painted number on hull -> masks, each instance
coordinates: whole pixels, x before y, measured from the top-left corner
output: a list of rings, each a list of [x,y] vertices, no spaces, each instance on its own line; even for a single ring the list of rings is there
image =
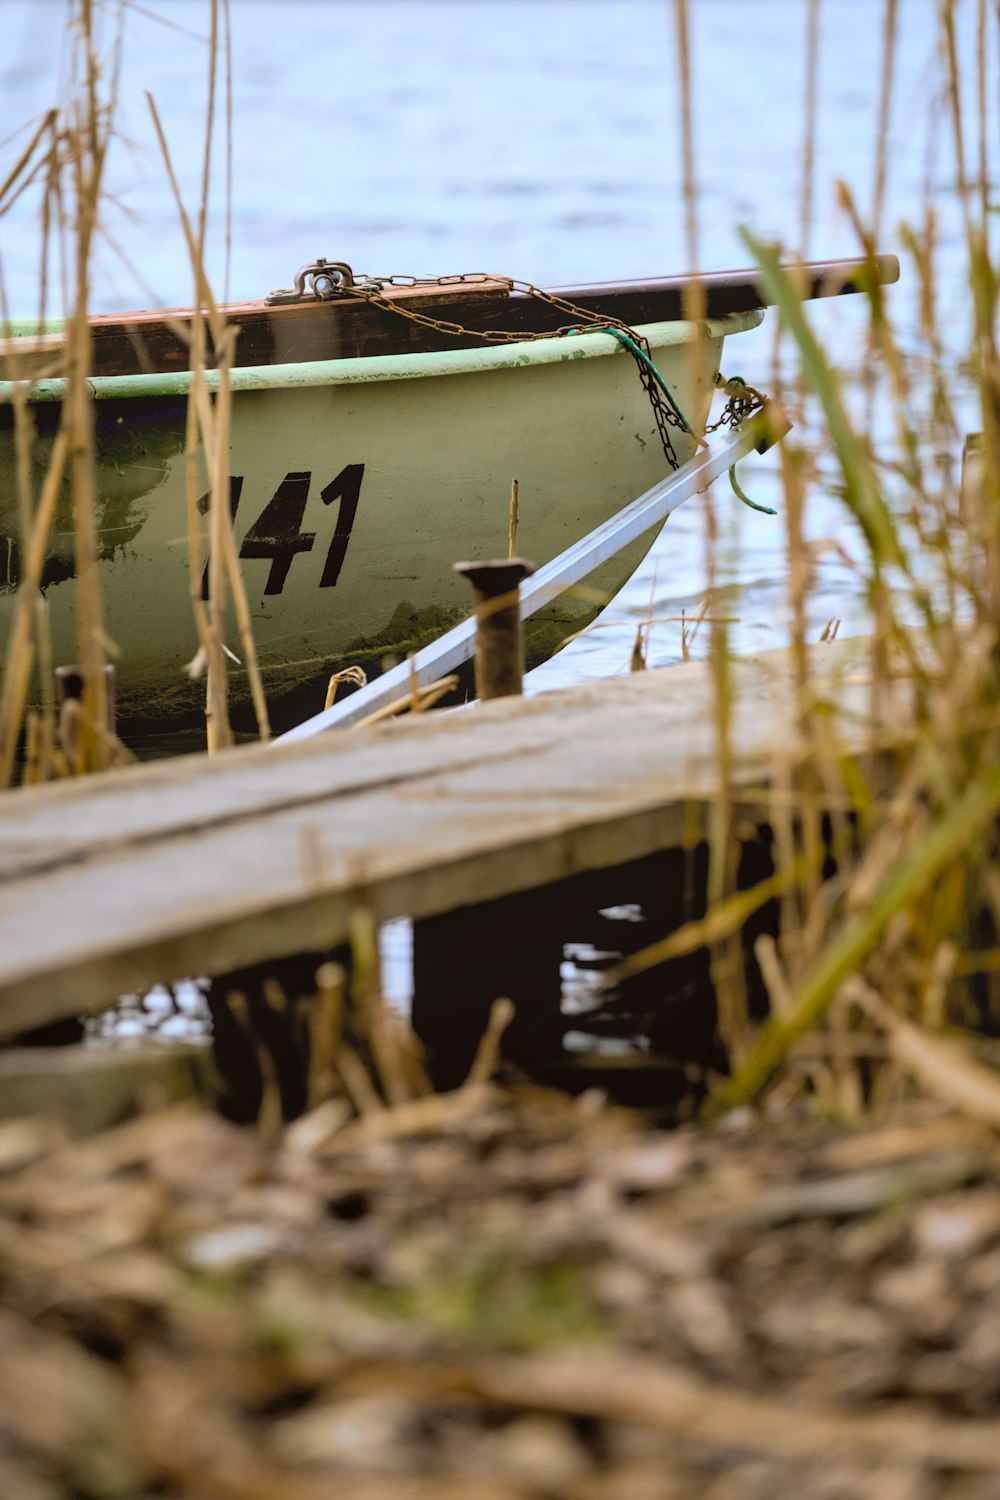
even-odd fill
[[[317,533],[303,531],[302,526],[312,476],[310,471],[288,473],[269,502],[245,534],[239,555],[246,559],[270,559],[271,565],[264,589],[265,596],[282,593],[295,555],[313,550]],[[340,576],[356,516],[364,470],[364,464],[346,465],[335,478],[321,490],[321,498],[326,506],[339,501],[336,523],[319,584],[321,588],[335,586]],[[235,522],[243,487],[242,476],[232,476],[230,483],[230,515]],[[206,563],[202,581],[202,598],[207,600],[209,569]],[[206,494],[198,502],[199,512],[207,514],[209,498]]]

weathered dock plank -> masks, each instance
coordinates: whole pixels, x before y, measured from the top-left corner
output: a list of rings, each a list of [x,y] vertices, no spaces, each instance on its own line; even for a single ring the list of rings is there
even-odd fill
[[[69,1014],[97,1010],[119,993],[182,975],[217,972],[293,952],[326,948],[344,939],[352,909],[364,900],[378,922],[402,914],[425,917],[632,859],[678,843],[690,828],[691,806],[711,798],[715,783],[711,669],[698,663],[596,683],[528,700],[503,700],[461,713],[422,718],[271,749],[242,748],[214,758],[191,757],[0,797],[0,1038]],[[791,659],[778,651],[745,660],[736,667],[733,742],[738,748],[736,779],[750,801],[792,733]],[[869,698],[863,642],[814,647],[813,656],[829,697],[839,703],[846,742],[860,747]]]

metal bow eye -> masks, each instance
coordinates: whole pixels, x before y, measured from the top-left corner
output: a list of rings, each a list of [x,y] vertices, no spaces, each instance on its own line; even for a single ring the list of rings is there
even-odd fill
[[[272,291],[265,300],[266,306],[313,299],[321,300],[336,296],[338,292],[353,288],[356,284],[352,268],[345,262],[330,260],[322,257],[299,268],[295,275],[293,288]]]

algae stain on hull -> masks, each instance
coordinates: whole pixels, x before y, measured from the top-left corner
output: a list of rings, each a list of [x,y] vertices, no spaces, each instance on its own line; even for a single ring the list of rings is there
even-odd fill
[[[174,404],[166,410],[145,411],[97,410],[94,433],[97,503],[98,561],[112,562],[134,541],[150,517],[154,493],[164,485],[172,461],[185,449],[184,404]],[[21,582],[22,543],[19,534],[16,473],[16,450],[11,411],[0,408],[4,418],[0,422],[0,593],[15,593]],[[41,580],[43,593],[76,577],[76,568],[71,483],[65,476],[59,490]],[[29,410],[35,421],[31,447],[30,480],[33,502],[39,498],[50,462],[61,413],[57,403]]]

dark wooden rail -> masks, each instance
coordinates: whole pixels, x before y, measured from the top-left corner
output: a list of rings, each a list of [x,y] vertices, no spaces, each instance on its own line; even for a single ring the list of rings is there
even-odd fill
[[[388,297],[468,329],[464,337],[430,330],[392,312],[347,297],[270,307],[261,302],[229,305],[225,312],[240,328],[236,363],[241,366],[309,362],[327,359],[420,352],[481,346],[485,330],[502,329],[527,335],[552,331],[566,324],[566,314],[537,298],[507,291],[505,284],[489,282],[431,288],[387,288]],[[716,317],[769,305],[756,271],[743,269],[556,289],[558,295],[585,309],[635,325],[683,318],[685,289],[695,285],[703,290],[706,316]],[[187,342],[181,330],[191,314],[189,309],[170,312],[148,311],[94,318],[92,374],[107,376],[188,368]],[[860,259],[811,263],[801,268],[803,296],[809,299],[858,292],[873,273],[882,285],[898,281],[899,262],[888,254],[870,262]]]

